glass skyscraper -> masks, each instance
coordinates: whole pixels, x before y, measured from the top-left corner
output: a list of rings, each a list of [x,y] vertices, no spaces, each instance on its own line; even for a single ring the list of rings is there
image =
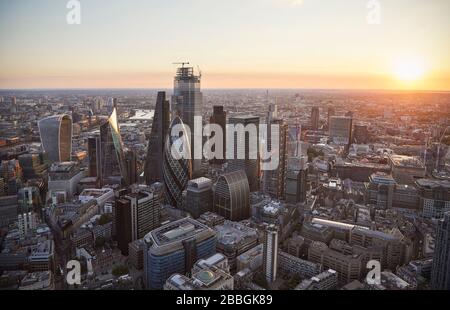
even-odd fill
[[[40,120],[38,123],[42,146],[48,158],[52,162],[62,162],[71,160],[72,142],[72,118],[68,115],[56,115]]]
[[[165,189],[166,202],[175,207],[182,208],[182,193],[186,188],[188,182],[192,177],[192,160],[187,157],[191,150],[185,127],[183,122],[180,117],[175,117],[170,126],[169,131],[170,132],[165,143],[163,163],[163,174]],[[180,133],[172,135],[171,131],[174,126],[178,126],[181,131]]]
[[[195,142],[202,144],[202,135],[198,136],[195,136],[194,127],[194,117],[197,116],[201,117],[202,115],[203,95],[200,88],[201,80],[201,76],[194,75],[194,69],[191,67],[184,67],[184,65],[178,69],[174,81],[174,94],[172,100],[172,109],[175,110],[174,114],[180,117],[186,125],[190,127],[191,135],[190,134],[191,153],[191,157],[193,160],[193,173],[194,177],[198,177],[201,169],[201,159],[194,159],[194,148]]]

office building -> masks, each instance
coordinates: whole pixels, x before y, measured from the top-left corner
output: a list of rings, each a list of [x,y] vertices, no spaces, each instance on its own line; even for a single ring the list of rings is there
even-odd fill
[[[285,199],[287,203],[293,204],[302,203],[306,202],[307,190],[307,183],[308,167],[306,161],[302,158],[293,157],[287,160],[287,167],[285,185]]]
[[[320,263],[316,263],[311,261],[305,260],[299,258],[282,251],[278,251],[278,263],[279,271],[287,275],[294,275],[300,278],[309,278],[320,273],[321,269]]]
[[[185,218],[177,221],[171,222],[156,229],[147,234],[144,238],[145,243],[144,252],[144,282],[147,289],[162,289],[167,279],[171,276],[176,273],[183,275],[190,272],[195,263],[200,259],[209,257],[216,253],[216,235],[214,231],[208,227],[191,218]]]
[[[182,67],[178,68],[174,80],[174,93],[172,99],[172,110],[175,106],[175,115],[179,116],[185,125],[186,124],[190,129],[189,144],[192,146],[190,150],[193,161],[192,165],[193,177],[199,177],[201,166],[201,159],[194,159],[194,147],[197,143],[203,147],[203,138],[201,132],[199,136],[195,136],[194,123],[195,117],[202,117],[203,103],[203,95],[201,91],[201,75],[194,75],[194,67],[184,67],[184,63]]]
[[[258,191],[260,187],[260,177],[259,130],[260,118],[253,116],[234,116],[229,119],[229,124],[235,126],[236,131],[227,130],[227,144],[228,171],[233,171],[244,170],[247,176],[250,189],[251,192]],[[238,137],[238,130],[242,132]],[[240,128],[244,130],[239,130]]]
[[[38,124],[42,145],[44,151],[51,162],[62,162],[71,160],[72,144],[72,118],[68,115],[56,115],[40,120]]]
[[[356,124],[354,125],[353,134],[353,142],[357,144],[364,144],[369,143],[370,139],[369,131],[368,130],[368,126],[364,124]]]
[[[350,117],[334,116],[330,118],[330,123],[329,134],[331,141],[337,144],[342,145],[348,146],[351,142],[352,132],[352,118]]]
[[[442,218],[444,214],[450,210],[450,182],[446,181],[426,179],[420,179],[416,181],[416,185],[418,190],[420,203],[420,208],[422,211],[423,217],[428,218]]]
[[[433,258],[431,277],[431,285],[433,289],[438,290],[450,290],[450,212],[446,212],[443,217],[438,223],[436,233],[435,244],[435,248]]]
[[[395,181],[399,184],[404,184],[414,186],[416,181],[421,178],[425,178],[426,174],[426,169],[424,165],[420,159],[416,157],[411,156],[399,155],[394,154],[389,156],[389,161],[392,171],[392,175]]]
[[[263,192],[268,194],[273,197],[279,199],[284,199],[285,195],[287,162],[287,131],[288,127],[282,119],[275,119],[270,116],[269,115],[268,120],[267,146],[267,151],[272,153],[271,159],[265,160],[269,163],[273,158],[277,158],[278,162],[276,169],[270,170],[263,171]],[[274,149],[272,145],[272,130],[271,125],[278,126],[278,148]]]
[[[240,223],[229,221],[225,221],[223,225],[219,225],[214,227],[217,235],[217,251],[221,253],[227,257],[229,265],[231,270],[235,271],[237,266],[236,262],[236,258],[243,253],[254,247],[258,244],[258,234],[256,229],[251,228],[244,225]]]
[[[210,124],[214,124],[220,126],[223,135],[222,144],[223,151],[221,155],[222,155],[222,159],[216,158],[210,160],[211,165],[212,164],[219,165],[225,163],[226,161],[226,113],[224,110],[223,106],[214,106],[213,109],[213,113],[211,117],[210,118]],[[211,137],[215,137],[213,133]],[[213,151],[215,150],[214,148]]]
[[[312,107],[311,114],[311,122],[310,120],[311,125],[311,129],[315,131],[316,131],[319,129],[319,125],[320,113],[319,107]]]
[[[135,190],[131,193],[126,194],[117,199],[116,198],[115,212],[116,230],[117,234],[118,246],[121,251],[124,255],[128,255],[129,247],[129,243],[143,237],[152,230],[157,228],[160,224],[160,205],[162,202],[162,188],[156,188],[152,191],[149,189],[139,189]]]
[[[186,190],[186,197],[185,201],[183,205],[183,209],[189,213],[190,213],[193,218],[199,218],[201,214],[212,210],[213,202],[212,180],[202,177],[189,181]]]
[[[322,242],[315,241],[310,245],[308,253],[308,261],[320,264],[325,268],[332,269],[336,271],[338,275],[339,284],[344,285],[354,280],[358,280],[362,276],[363,268],[365,268],[362,263],[361,256],[355,255],[347,255],[328,248],[326,244]]]
[[[213,208],[214,212],[224,217],[229,220],[236,221],[247,219],[250,215],[250,193],[248,179],[243,170],[233,172],[224,174],[220,176],[216,184],[214,193]]]
[[[271,225],[266,228],[264,232],[263,255],[263,272],[268,283],[273,283],[277,279],[278,261],[278,230],[275,225]]]
[[[163,173],[165,189],[166,202],[172,206],[182,209],[182,194],[186,187],[188,182],[192,177],[192,161],[189,157],[190,151],[191,150],[186,129],[183,122],[180,117],[175,117],[170,126],[169,131],[171,132],[173,127],[176,126],[183,132],[177,133],[169,134],[166,141],[163,162]],[[175,157],[173,156],[173,152],[177,152]]]
[[[71,199],[77,192],[77,186],[80,180],[85,177],[85,173],[80,169],[79,165],[75,162],[58,162],[52,164],[49,171],[48,190],[51,197],[61,194],[67,199]]]
[[[101,166],[101,177],[102,184],[110,184],[129,185],[128,171],[125,157],[125,153],[119,125],[116,105],[114,105],[111,115],[105,123],[100,126],[100,138],[101,158],[100,162]]]
[[[162,165],[164,150],[164,145],[167,137],[170,123],[170,105],[168,100],[166,100],[166,92],[158,92],[156,105],[153,119],[152,128],[148,144],[146,162],[145,160],[144,174],[146,182],[149,185],[155,182],[163,182],[163,172]]]
[[[89,137],[87,141],[88,147],[88,158],[89,164],[88,162],[89,176],[91,177],[100,178],[101,174],[101,155],[100,150],[101,152],[100,140],[99,136],[95,136],[93,137]]]

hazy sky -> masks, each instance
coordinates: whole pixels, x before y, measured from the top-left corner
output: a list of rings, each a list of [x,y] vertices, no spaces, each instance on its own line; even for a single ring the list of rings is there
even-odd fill
[[[450,90],[450,0],[381,0],[381,25],[371,25],[367,23],[368,0],[113,0],[81,0],[81,25],[67,25],[67,0],[0,0],[0,88],[80,88],[91,87],[148,88],[171,87],[175,67],[172,62],[187,60],[201,67],[203,74],[202,87],[207,88],[328,88],[395,89],[410,88],[436,90]],[[401,80],[397,70],[405,61],[421,68],[424,72],[417,81]]]

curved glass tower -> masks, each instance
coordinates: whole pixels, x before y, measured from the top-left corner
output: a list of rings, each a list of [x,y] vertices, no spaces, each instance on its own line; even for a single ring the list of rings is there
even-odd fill
[[[107,122],[106,122],[100,126],[101,163],[101,178],[103,184],[117,183],[121,183],[128,186],[129,182],[128,174],[124,152],[124,148],[119,127],[116,108],[114,107],[112,112]]]
[[[46,118],[39,121],[38,124],[42,145],[43,148],[48,157],[51,162],[59,162],[70,161],[72,148],[72,119],[70,115],[64,115],[57,115]]]
[[[170,126],[168,136],[164,147],[163,166],[163,174],[165,189],[165,194],[167,202],[171,205],[177,207],[181,207],[182,203],[182,193],[186,186],[192,175],[192,161],[190,158],[190,148],[189,137],[183,122],[180,117],[175,117]],[[172,133],[172,130],[176,125],[179,130],[178,135]]]

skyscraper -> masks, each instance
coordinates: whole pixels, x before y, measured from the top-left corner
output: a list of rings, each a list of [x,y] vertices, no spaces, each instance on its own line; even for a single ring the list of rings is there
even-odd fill
[[[214,195],[214,202],[213,211],[229,220],[236,221],[247,219],[250,215],[250,194],[248,180],[243,170],[237,171],[221,175],[216,184]]]
[[[101,158],[100,150],[101,150],[100,142],[100,138],[97,136],[93,136],[95,137],[89,137],[88,140],[88,147],[89,175],[91,177],[100,177],[101,175],[101,170],[100,172],[101,165],[99,162]]]
[[[247,176],[251,192],[259,191],[260,185],[260,167],[259,144],[259,130],[260,118],[253,116],[236,116],[229,119],[229,123],[236,126],[243,125],[245,129],[249,125],[257,129],[253,132],[250,130],[246,131],[244,136],[238,136],[237,131],[234,131],[234,142],[232,146],[234,152],[231,154],[233,159],[228,160],[229,165],[228,167],[228,171],[233,171],[244,170]],[[238,154],[240,153],[244,155],[244,159],[238,159]],[[230,140],[226,143],[230,144]]]
[[[285,194],[286,167],[287,161],[287,131],[288,127],[282,119],[277,119],[269,118],[268,121],[267,150],[272,153],[272,158],[267,161],[273,160],[273,157],[278,157],[278,167],[273,170],[267,170],[263,172],[263,191],[268,194],[275,198],[283,199]],[[272,136],[271,125],[275,125],[278,126],[278,149],[272,149]]]
[[[288,159],[285,186],[285,199],[287,203],[295,204],[300,203],[306,202],[307,186],[307,172],[308,168],[305,158],[293,157]]]
[[[162,188],[158,187],[146,189],[139,189],[135,190],[131,193],[126,194],[117,199],[116,198],[115,216],[118,246],[124,255],[128,255],[129,243],[135,240],[143,238],[148,233],[159,226],[160,222],[160,205],[163,195]]]
[[[432,266],[431,283],[432,288],[436,290],[450,290],[450,212],[447,212],[442,219],[438,222],[435,241],[435,246]]]
[[[163,172],[162,165],[164,149],[164,144],[167,137],[170,121],[170,105],[168,100],[166,100],[166,92],[158,92],[157,99],[153,121],[151,134],[149,140],[144,171],[146,183],[150,185],[155,182],[163,182]]]
[[[313,130],[317,131],[319,127],[319,123],[320,113],[319,107],[313,107],[311,113],[311,126],[312,130]]]
[[[106,122],[100,126],[101,169],[101,177],[102,184],[120,184],[127,185],[129,184],[128,171],[125,156],[124,149],[117,117],[117,110],[114,105],[112,113]]]
[[[352,132],[352,118],[350,117],[334,116],[330,118],[330,122],[329,135],[332,141],[335,143],[348,146],[351,142]]]
[[[201,169],[201,159],[194,159],[194,149],[195,143],[200,143],[202,146],[202,135],[198,136],[195,135],[194,126],[194,117],[201,117],[202,115],[203,95],[200,89],[201,77],[194,74],[194,70],[193,67],[184,67],[184,63],[182,67],[178,68],[174,81],[174,92],[172,100],[172,103],[175,107],[175,115],[179,116],[186,125],[189,126],[191,133],[190,137],[191,153],[191,157],[193,160],[193,167],[192,169],[194,177],[198,177]]]
[[[184,124],[180,117],[175,117],[170,126],[169,130],[170,134],[167,137],[164,150],[163,167],[163,176],[165,188],[166,202],[175,207],[182,208],[182,193],[185,189],[189,180],[192,178],[192,160],[186,157],[190,152],[190,144]],[[173,126],[177,126],[181,130],[180,135],[171,134]],[[176,157],[173,156],[173,152],[175,152]]]
[[[212,159],[211,162],[213,164],[221,164],[225,163],[226,155],[226,113],[223,108],[223,106],[214,106],[213,109],[213,113],[210,119],[210,123],[213,124],[219,125],[221,127],[223,135],[223,153],[222,155],[223,159]]]
[[[72,148],[72,118],[68,115],[56,115],[40,120],[38,124],[42,145],[43,148],[48,157],[51,162],[57,162],[70,161]]]
[[[264,232],[263,255],[263,271],[266,278],[267,282],[271,283],[275,281],[277,277],[278,259],[278,230],[275,225],[271,225],[266,228]]]

